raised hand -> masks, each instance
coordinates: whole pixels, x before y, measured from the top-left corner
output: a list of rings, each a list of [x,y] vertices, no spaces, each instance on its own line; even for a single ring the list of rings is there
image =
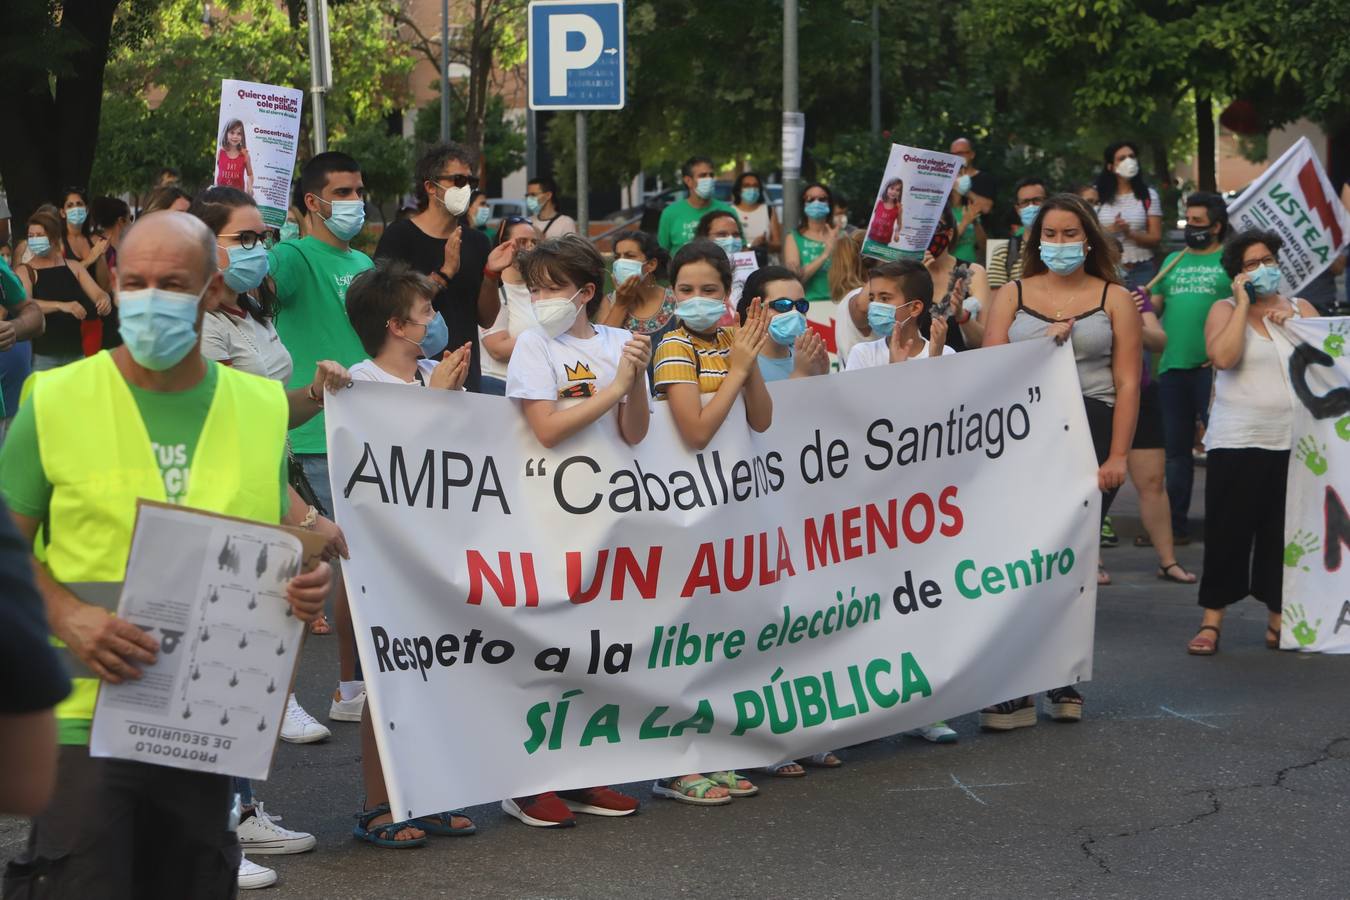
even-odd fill
[[[445,244],[442,270],[446,276],[453,278],[459,272],[461,257],[462,231],[457,228],[447,239]]]
[[[757,358],[768,340],[767,323],[764,311],[762,298],[755,297],[748,308],[745,322],[736,329],[729,357],[729,367],[732,372],[741,375],[748,375],[752,367],[757,365]]]
[[[928,356],[933,357],[942,356],[948,332],[948,322],[946,318],[934,318],[931,323]]]
[[[615,305],[626,308],[638,305],[641,301],[641,288],[643,281],[643,275],[634,275],[627,279],[621,284],[616,284],[615,295]]]
[[[645,371],[651,360],[653,351],[650,336],[634,333],[632,337],[625,345],[622,352],[623,360],[632,363],[638,372]]]
[[[890,363],[899,363],[908,360],[917,350],[917,345],[914,339],[901,340],[902,328],[896,327],[887,339]]]
[[[487,260],[487,269],[498,274],[514,265],[516,249],[513,241],[506,241],[493,249],[490,253]]]
[[[463,385],[467,377],[472,349],[470,342],[453,351],[445,351],[432,373],[429,384],[432,388],[448,390],[459,390]]]
[[[815,331],[809,328],[794,342],[794,375],[804,377],[827,374],[829,370],[829,358],[824,339]]]

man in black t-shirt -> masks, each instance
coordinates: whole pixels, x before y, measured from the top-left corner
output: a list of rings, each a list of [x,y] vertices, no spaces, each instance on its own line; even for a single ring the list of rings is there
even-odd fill
[[[46,806],[56,779],[57,733],[52,708],[70,692],[70,682],[48,639],[48,629],[43,602],[35,586],[30,561],[30,547],[24,543],[4,503],[0,500],[0,605],[0,682],[6,686],[0,696],[0,813],[35,815]]]
[[[464,387],[471,391],[479,390],[480,368],[479,326],[491,327],[499,311],[497,292],[489,292],[480,299],[480,289],[490,248],[486,235],[471,226],[466,216],[472,192],[478,185],[470,153],[457,143],[447,143],[430,147],[415,165],[416,189],[420,212],[388,225],[377,246],[374,259],[393,258],[432,278],[440,287],[432,305],[443,317],[450,333],[448,345],[435,353],[469,344],[472,348],[470,371]]]

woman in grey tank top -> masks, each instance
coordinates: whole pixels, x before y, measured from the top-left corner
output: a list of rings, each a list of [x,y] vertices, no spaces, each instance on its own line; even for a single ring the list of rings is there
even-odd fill
[[[1103,492],[1102,517],[1124,479],[1138,411],[1140,383],[1141,315],[1119,281],[1116,244],[1104,234],[1091,208],[1075,195],[1059,194],[1047,199],[1027,233],[1022,279],[1005,285],[996,297],[986,328],[984,347],[1050,336],[1058,344],[1071,341],[1098,466],[1098,487]],[[987,708],[981,714],[981,727],[999,731],[1036,724],[1035,697],[1026,697]],[[1082,715],[1082,696],[1071,686],[1047,692],[1053,719],[1076,722]],[[1099,569],[1098,584],[1109,584],[1109,577]]]

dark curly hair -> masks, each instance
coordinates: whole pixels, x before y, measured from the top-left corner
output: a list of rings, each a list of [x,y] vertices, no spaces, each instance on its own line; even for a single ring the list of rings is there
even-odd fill
[[[1255,244],[1264,244],[1277,259],[1284,242],[1280,235],[1271,230],[1247,229],[1231,236],[1224,245],[1221,258],[1221,264],[1230,278],[1236,278],[1243,268],[1243,258],[1247,250]]]

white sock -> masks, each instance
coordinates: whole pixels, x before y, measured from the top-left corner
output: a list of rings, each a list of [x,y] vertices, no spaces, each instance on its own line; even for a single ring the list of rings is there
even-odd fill
[[[339,696],[342,701],[349,701],[355,699],[360,693],[364,691],[364,681],[339,681]]]

